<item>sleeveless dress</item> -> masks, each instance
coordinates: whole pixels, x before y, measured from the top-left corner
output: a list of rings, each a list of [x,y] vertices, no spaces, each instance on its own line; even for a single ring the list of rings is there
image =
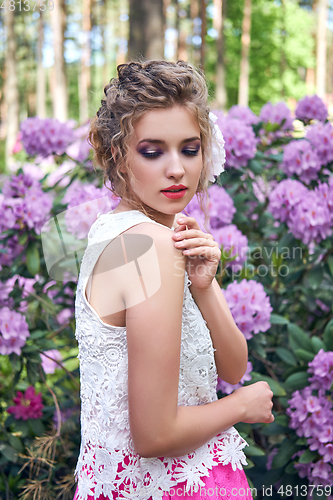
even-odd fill
[[[89,303],[85,295],[88,280],[101,253],[112,240],[131,227],[144,222],[159,224],[135,209],[127,212],[100,214],[90,229],[88,236],[88,244],[82,259],[75,300],[76,336],[79,347],[81,390],[81,446],[75,474],[78,484],[74,500],[107,500],[126,499],[130,500],[209,499],[227,498],[252,500],[251,492],[242,465],[247,464],[243,448],[248,444],[232,426],[188,455],[177,457],[143,458],[135,452],[130,432],[128,406],[128,371],[126,327],[117,327],[104,323]],[[214,350],[208,327],[189,290],[191,283],[185,270],[181,338],[181,352],[178,394],[178,405],[200,405],[216,401],[217,372],[214,359]]]

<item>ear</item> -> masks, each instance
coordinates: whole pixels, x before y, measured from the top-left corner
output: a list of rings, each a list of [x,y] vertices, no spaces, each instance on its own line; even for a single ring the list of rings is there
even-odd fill
[[[116,147],[111,146],[111,153],[114,161],[116,162],[118,154],[118,148]]]

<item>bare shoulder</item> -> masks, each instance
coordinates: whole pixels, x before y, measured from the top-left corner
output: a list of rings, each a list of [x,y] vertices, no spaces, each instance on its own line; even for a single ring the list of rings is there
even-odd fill
[[[131,280],[123,280],[124,286],[122,291],[127,308],[146,301],[147,306],[159,298],[163,301],[173,288],[183,287],[185,267],[185,258],[181,251],[175,248],[174,241],[172,238],[173,231],[166,227],[152,223],[143,223],[131,228],[123,234],[123,248],[126,255],[127,262],[132,264]]]

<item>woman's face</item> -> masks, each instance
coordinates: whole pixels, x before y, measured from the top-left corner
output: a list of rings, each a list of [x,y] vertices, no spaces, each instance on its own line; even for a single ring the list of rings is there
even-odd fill
[[[184,209],[196,192],[203,166],[200,131],[196,118],[184,106],[175,106],[171,108],[150,110],[134,124],[134,134],[129,144],[128,161],[135,178],[131,180],[130,184],[135,195],[141,202],[162,214],[173,216]],[[172,186],[180,186],[186,188],[181,191],[181,196],[174,194],[167,195],[162,192]],[[125,166],[121,172],[126,173]]]

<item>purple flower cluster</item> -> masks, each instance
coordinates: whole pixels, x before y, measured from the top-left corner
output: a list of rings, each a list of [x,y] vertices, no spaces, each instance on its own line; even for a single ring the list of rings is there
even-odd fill
[[[218,379],[217,388],[216,390],[228,395],[232,393],[235,390],[243,386],[244,382],[246,381],[250,381],[252,378],[251,373],[253,369],[252,363],[248,361],[247,363],[247,367],[246,371],[244,375],[238,384],[230,384],[219,378]]]
[[[293,122],[290,111],[285,102],[282,101],[274,105],[270,102],[266,103],[262,108],[259,115],[259,119],[265,123],[275,124],[282,130],[291,130],[293,127]]]
[[[0,236],[0,237],[0,250],[4,250],[6,253],[0,252],[0,272],[4,266],[10,267],[15,259],[22,253],[25,247],[19,244],[18,236],[16,234],[9,238],[8,238],[5,244],[2,244],[1,241],[5,239],[4,235]],[[22,257],[22,262],[26,261],[24,254]],[[0,214],[1,212],[1,203],[0,205]]]
[[[211,233],[218,244],[221,247],[223,260],[229,258],[236,256],[234,260],[226,262],[226,266],[236,272],[241,270],[246,259],[249,250],[247,237],[239,230],[236,225],[232,224],[216,229],[212,229]]]
[[[53,201],[51,196],[43,191],[39,182],[27,174],[21,173],[16,176],[12,176],[6,180],[3,186],[3,190],[0,196],[0,231],[8,229],[14,229],[21,230],[27,227],[35,230],[36,234],[40,234],[41,229],[47,218],[53,205]]]
[[[251,126],[244,123],[244,122],[237,118],[222,117],[218,115],[217,125],[218,125],[223,135],[225,141],[226,159],[226,167],[234,167],[237,169],[243,166],[246,166],[247,162],[255,156],[257,141],[255,135]]]
[[[305,139],[291,141],[284,149],[282,167],[282,168],[289,177],[295,174],[299,176],[300,180],[306,184],[310,184],[310,181],[318,179],[318,173],[321,168],[321,163],[316,152],[309,141]]]
[[[26,278],[17,274],[2,283],[0,280],[0,307],[4,307],[13,308],[14,304],[14,301],[12,297],[9,297],[9,295],[13,290],[17,279],[18,281],[18,286],[22,292],[22,298],[27,298],[30,293],[34,291],[33,285],[37,282],[39,277],[37,274],[35,278]],[[26,313],[28,306],[28,302],[25,300],[23,300],[17,310],[22,313]]]
[[[29,155],[33,156],[38,155],[45,157],[54,153],[59,154],[63,154],[70,143],[75,140],[73,129],[68,124],[59,122],[58,120],[49,118],[43,119],[36,117],[28,118],[21,122],[20,128],[22,135],[21,140],[25,149]]]
[[[312,191],[308,190],[302,183],[296,180],[287,179],[280,182],[270,195],[269,200],[268,210],[273,214],[274,218],[282,222],[286,222],[293,235],[305,244],[313,242],[318,243],[332,234],[333,210],[332,211],[333,197],[333,184],[331,180],[329,184],[322,183]]]
[[[315,485],[332,485],[333,481],[333,475],[332,471],[333,461],[333,403],[329,396],[331,393],[331,385],[333,381],[333,351],[325,352],[322,348],[309,364],[308,372],[313,375],[309,378],[310,385],[300,390],[295,391],[288,403],[290,407],[285,411],[290,418],[290,427],[296,430],[297,436],[307,438],[310,451],[317,451],[320,457],[316,462],[311,462],[307,464],[296,464],[295,466],[298,470],[301,477],[307,476],[311,483]]]
[[[85,161],[88,157],[91,150],[91,145],[88,143],[87,138],[88,131],[89,131],[90,124],[89,122],[79,127],[73,131],[74,137],[74,142],[67,147],[66,152],[70,157],[79,162]]]
[[[219,186],[216,184],[208,187],[209,201],[209,210],[211,227],[215,229],[230,224],[236,211],[233,201],[231,197],[224,188]]]
[[[105,186],[98,188],[91,184],[83,184],[78,181],[73,183],[67,191],[62,201],[64,204],[68,203],[68,208],[65,215],[66,226],[68,231],[79,239],[85,239],[87,236],[92,225],[96,220],[99,213],[106,213],[114,209],[119,204],[119,199],[115,198],[109,190]]]
[[[0,308],[0,355],[8,355],[14,353],[21,355],[21,348],[25,345],[27,337],[30,336],[28,325],[23,315],[17,312],[11,310],[7,307]]]
[[[328,115],[328,111],[326,106],[320,97],[316,95],[311,96],[307,96],[300,100],[297,105],[295,112],[296,118],[303,121],[307,123],[311,120],[314,119],[324,122],[326,121]]]
[[[208,208],[210,220],[209,221],[209,232],[213,230],[224,226],[230,224],[236,211],[233,201],[231,197],[224,188],[215,184],[208,187]],[[183,212],[196,219],[201,229],[205,232],[204,223],[204,214],[200,207],[198,197],[195,195],[183,211]]]
[[[274,218],[282,222],[288,221],[290,214],[294,207],[296,205],[307,195],[308,191],[306,187],[300,182],[296,180],[286,179],[288,180],[282,180],[269,195],[269,201],[268,210],[273,214]]]
[[[222,290],[235,322],[244,335],[246,339],[252,338],[254,334],[267,331],[270,327],[270,315],[273,310],[269,298],[266,293],[262,284],[253,280],[249,280],[243,279],[239,284],[236,280],[227,286],[226,290]]]
[[[253,113],[249,107],[237,105],[233,105],[230,109],[228,113],[228,118],[230,119],[235,118],[241,120],[244,124],[249,125],[257,124],[259,121],[259,117]]]
[[[62,297],[55,297],[59,292],[58,288],[49,289],[58,283],[56,280],[52,280],[46,283],[43,288],[43,293],[46,293],[50,299],[54,304],[61,304],[63,307],[60,312],[56,316],[57,322],[61,325],[68,323],[68,321],[74,317],[74,293],[71,287],[66,284],[72,281],[70,276],[63,276],[67,279],[63,279],[62,292],[68,296],[66,298]],[[66,273],[63,274],[66,275]]]
[[[321,165],[325,165],[333,161],[333,128],[332,123],[328,122],[324,124],[319,122],[309,127],[309,128],[306,134],[306,140],[307,138],[315,149],[319,159]]]

